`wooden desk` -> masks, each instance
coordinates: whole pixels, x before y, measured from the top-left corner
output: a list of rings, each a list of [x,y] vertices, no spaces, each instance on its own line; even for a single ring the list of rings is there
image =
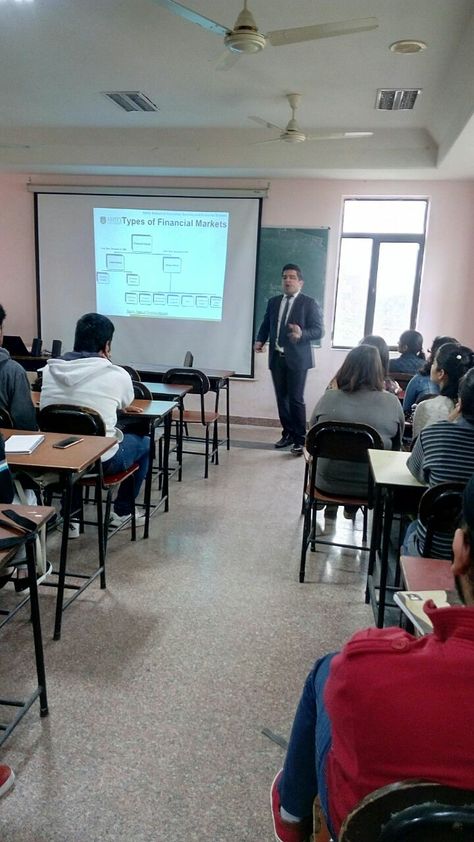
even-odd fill
[[[98,575],[101,579],[101,588],[105,588],[105,553],[101,487],[102,483],[102,465],[100,457],[116,443],[116,439],[110,437],[92,436],[81,436],[81,441],[72,447],[62,450],[53,448],[54,443],[64,438],[64,433],[42,433],[45,438],[32,454],[27,455],[11,454],[7,455],[7,462],[11,468],[40,473],[48,471],[59,475],[60,482],[64,490],[64,511],[59,570],[54,572],[58,577],[57,584],[45,583],[57,587],[57,596],[54,635],[55,640],[60,640],[62,613]],[[90,577],[80,574],[75,578],[82,578],[86,580],[82,586],[66,585],[66,577],[74,574],[66,573],[69,530],[73,486],[93,465],[96,475],[99,554],[99,566]],[[12,434],[33,434],[23,430],[0,429],[5,441]],[[64,603],[64,588],[72,589],[76,592]]]
[[[226,392],[226,438],[221,441],[226,443],[227,450],[230,450],[230,378],[235,375],[235,371],[206,368],[200,368],[195,366],[209,378],[211,388],[216,394],[215,407],[215,411],[218,411],[219,398],[221,390]],[[161,382],[163,374],[171,368],[183,368],[183,364],[165,364],[145,363],[141,364],[132,362],[131,365],[138,371],[141,378],[148,386],[153,382],[157,383]]]
[[[451,568],[452,562],[447,560],[417,557],[401,556],[400,563],[402,577],[406,590],[415,591],[438,590],[451,590],[454,586],[454,580]]]
[[[417,509],[419,500],[426,487],[408,471],[406,463],[410,454],[406,452],[369,449],[370,480],[374,496],[374,505],[365,602],[371,602],[377,627],[383,627],[387,586],[389,546],[394,509],[394,496],[403,491],[405,508]],[[375,574],[377,555],[380,562],[380,571],[379,584],[375,585]]]
[[[3,733],[0,738],[0,747],[4,742],[38,697],[40,701],[40,715],[44,718],[48,713],[47,692],[40,616],[36,575],[35,540],[25,535],[26,558],[30,585],[29,595],[21,600],[13,610],[0,609],[0,614],[6,617],[0,624],[0,628],[10,621],[25,604],[30,603],[31,617],[34,644],[37,679],[37,685],[34,691],[23,701],[0,699],[0,705],[13,707],[17,709],[17,713],[8,724],[0,724],[0,729]],[[54,509],[50,507],[37,507],[2,504],[0,508],[0,516],[4,517],[3,512],[9,509],[13,509],[23,516],[35,521],[38,529],[44,525],[54,513]],[[0,551],[0,570],[7,565],[18,550],[18,546],[13,548]],[[0,537],[20,536],[21,532],[0,527]]]

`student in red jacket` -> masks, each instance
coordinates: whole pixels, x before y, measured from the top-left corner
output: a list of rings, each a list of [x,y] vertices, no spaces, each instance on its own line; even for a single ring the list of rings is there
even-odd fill
[[[356,633],[338,654],[328,655],[318,661],[307,679],[294,721],[284,767],[272,784],[272,809],[276,840],[283,842],[305,842],[311,837],[313,800],[318,793],[330,832],[336,839],[344,819],[362,798],[377,788],[408,778],[419,778],[461,788],[472,788],[474,779],[474,552],[474,480],[473,476],[467,484],[464,496],[464,525],[456,531],[453,542],[454,561],[452,567],[457,589],[464,604],[437,609],[432,601],[425,604],[425,611],[434,626],[431,634],[417,638],[397,627],[381,629],[372,628]]]

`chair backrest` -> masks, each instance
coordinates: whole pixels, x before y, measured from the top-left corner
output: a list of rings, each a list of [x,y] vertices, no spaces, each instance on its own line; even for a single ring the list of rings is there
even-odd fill
[[[44,408],[40,411],[38,419],[39,429],[45,432],[72,433],[72,434],[93,435],[105,436],[105,426],[102,418],[96,410],[86,407],[63,404],[53,404]]]
[[[376,430],[368,425],[354,422],[350,423],[334,421],[325,421],[314,425],[307,434],[305,446],[312,459],[310,497],[316,487],[317,462],[318,458],[322,458],[362,464],[368,464],[368,449],[384,449],[382,438]]]
[[[191,351],[187,351],[184,358],[184,364],[183,362],[184,367],[192,367],[194,359],[193,355]]]
[[[133,384],[134,394],[135,399],[149,400],[153,399],[152,393],[145,384],[140,381],[133,380]]]
[[[210,383],[208,377],[204,373],[197,369],[186,368],[171,368],[163,375],[163,383],[174,383],[180,385],[187,385],[191,386],[191,394],[200,394],[200,401],[201,423],[205,426],[205,412],[204,395],[210,391]]]
[[[465,483],[461,482],[445,482],[432,487],[424,493],[419,503],[418,518],[420,522],[426,529],[426,535],[422,552],[423,557],[430,557],[432,542],[434,534],[452,535],[459,524],[462,512],[463,494]]]
[[[398,382],[404,391],[407,385],[413,377],[414,373],[390,371],[389,374],[390,378]]]
[[[339,842],[456,842],[471,842],[474,838],[474,791],[454,788],[435,783],[415,780],[407,780],[378,789],[364,798],[345,819],[339,835]]]
[[[6,409],[0,408],[0,427],[9,429],[13,429],[13,422],[11,417],[9,413]]]
[[[123,368],[130,376],[133,382],[139,382],[142,380],[138,371],[132,367],[128,365],[122,365],[121,368]]]

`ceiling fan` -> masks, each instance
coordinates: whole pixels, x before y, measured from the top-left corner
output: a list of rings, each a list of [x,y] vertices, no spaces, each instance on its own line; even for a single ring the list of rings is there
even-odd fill
[[[247,0],[244,0],[244,7],[238,16],[233,28],[229,28],[210,19],[174,0],[155,0],[153,1],[173,13],[198,25],[207,30],[224,36],[224,44],[232,53],[241,54],[250,54],[259,52],[265,47],[267,42],[274,46],[279,46],[329,37],[371,30],[378,28],[378,23],[375,17],[278,30],[271,31],[264,35],[259,30],[252,14],[247,7]]]
[[[256,116],[250,116],[249,119],[268,128],[272,128],[276,129],[280,132],[279,137],[272,138],[264,141],[259,141],[259,143],[269,143],[277,141],[281,141],[294,144],[306,141],[350,139],[357,139],[372,136],[374,132],[366,131],[353,131],[330,133],[321,133],[309,135],[302,131],[296,120],[295,114],[301,100],[301,94],[295,93],[291,93],[286,95],[292,112],[292,116],[285,128],[283,128],[264,119]]]

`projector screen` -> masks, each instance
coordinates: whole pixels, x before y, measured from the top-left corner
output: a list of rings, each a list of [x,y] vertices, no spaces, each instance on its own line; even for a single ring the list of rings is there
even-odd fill
[[[251,376],[253,372],[252,335],[258,238],[261,200],[257,198],[212,198],[64,193],[36,193],[36,206],[40,332],[45,347],[51,347],[52,339],[62,339],[64,352],[72,349],[76,320],[86,312],[97,311],[110,317],[116,326],[111,354],[114,361],[139,367],[154,364],[182,365],[186,350],[193,352],[195,367],[233,370],[239,376]]]

